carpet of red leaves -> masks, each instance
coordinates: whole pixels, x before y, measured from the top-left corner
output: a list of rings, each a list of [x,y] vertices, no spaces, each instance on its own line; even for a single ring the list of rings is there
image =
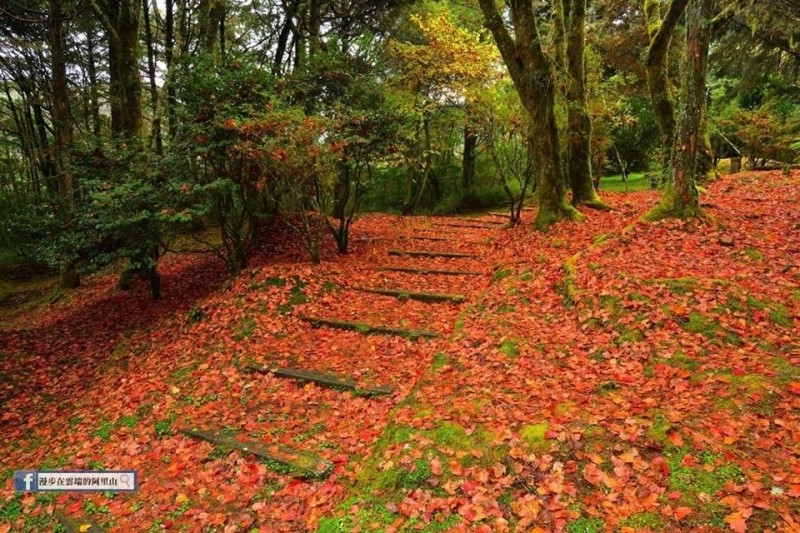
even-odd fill
[[[352,254],[341,258],[328,248],[323,265],[312,267],[290,234],[277,249],[261,250],[247,270],[229,282],[219,262],[207,257],[168,256],[161,267],[165,299],[153,303],[143,286],[134,294],[117,291],[113,274],[93,276],[68,298],[20,316],[0,330],[0,480],[0,532],[51,530],[55,507],[75,516],[89,514],[111,531],[271,531],[430,530],[476,531],[733,530],[800,530],[800,348],[796,329],[800,310],[800,175],[761,174],[731,176],[712,184],[703,201],[711,220],[644,223],[637,219],[659,199],[654,192],[604,195],[615,210],[589,213],[587,223],[558,225],[545,235],[531,231],[529,223],[515,229],[432,227],[430,218],[368,215],[355,224]],[[333,461],[334,473],[324,481],[297,480],[249,457],[180,435],[181,427],[230,428],[266,443],[286,443]],[[142,486],[136,495],[14,495],[10,473],[23,468],[138,469]],[[305,368],[354,376],[360,383],[392,386],[393,395],[372,398],[243,371],[247,362]],[[298,318],[304,315],[439,332],[440,339],[418,341],[312,327]],[[466,304],[429,304],[358,292],[356,287],[381,287],[465,294]],[[420,259],[386,256],[390,248],[460,251],[477,254],[475,259]],[[382,265],[478,270],[483,276],[432,276],[375,270]],[[460,431],[473,450],[441,437],[443,427]],[[421,234],[453,236],[454,242],[408,240]],[[386,483],[387,475],[400,468],[403,483]],[[569,279],[563,265],[572,258]]]

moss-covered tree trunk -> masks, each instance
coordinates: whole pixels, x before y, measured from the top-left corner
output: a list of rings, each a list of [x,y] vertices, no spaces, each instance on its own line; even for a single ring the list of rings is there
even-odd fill
[[[680,113],[672,153],[670,179],[665,188],[661,203],[650,213],[649,218],[678,217],[682,218],[702,216],[696,184],[697,178],[701,170],[702,124],[707,95],[706,83],[710,30],[713,11],[713,0],[692,0],[687,9],[687,33],[682,85]]]
[[[133,141],[138,143],[142,124],[141,95],[141,84],[138,47],[139,41],[139,21],[141,6],[139,0],[92,0],[91,5],[107,33],[109,44],[109,70],[111,86],[111,96],[110,100],[112,131],[116,137],[121,138],[129,142]]]
[[[216,59],[220,59],[222,51],[222,30],[224,22],[225,12],[225,6],[221,0],[202,0],[199,9],[200,41],[204,52],[214,55]]]
[[[572,194],[572,204],[576,206],[581,205],[597,208],[608,208],[606,204],[601,201],[595,189],[592,175],[591,148],[592,124],[587,110],[585,64],[585,29],[587,0],[563,0],[563,9],[566,25],[566,65],[570,80],[567,91],[568,121],[568,163],[567,168]]]
[[[54,132],[54,158],[57,175],[59,195],[61,199],[63,223],[67,226],[72,223],[75,195],[73,177],[70,161],[70,148],[72,133],[72,119],[69,106],[69,94],[66,72],[65,49],[65,39],[60,0],[49,0],[49,41],[51,56],[52,80],[52,120]],[[73,288],[79,286],[80,282],[75,263],[71,258],[65,258],[60,267],[60,282],[62,287]]]
[[[650,43],[646,53],[645,63],[647,74],[648,88],[653,108],[662,138],[662,158],[664,176],[668,173],[670,158],[676,130],[675,107],[672,92],[672,87],[667,68],[669,47],[676,27],[687,5],[689,0],[671,0],[666,16],[662,20],[660,0],[644,0],[644,12]]]
[[[703,110],[701,121],[701,139],[699,159],[699,179],[704,182],[716,180],[719,176],[716,168],[713,148],[711,142],[708,113],[710,103],[707,97]]]
[[[514,30],[514,38],[509,32],[494,0],[479,0],[486,25],[493,35],[521,101],[531,119],[528,135],[529,152],[536,168],[539,205],[535,226],[543,231],[557,221],[582,219],[582,215],[567,201],[564,171],[560,154],[560,143],[554,110],[555,104],[555,82],[551,61],[543,51],[532,3],[521,1],[510,2],[511,20]]]

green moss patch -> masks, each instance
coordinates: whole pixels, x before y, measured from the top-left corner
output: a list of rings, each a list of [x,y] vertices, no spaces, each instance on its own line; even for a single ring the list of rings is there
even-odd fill
[[[519,347],[517,341],[513,339],[504,339],[499,348],[500,352],[510,358],[515,358],[519,356]]]
[[[667,525],[667,521],[660,514],[651,512],[644,512],[634,514],[619,522],[620,527],[630,527],[637,531],[643,530],[658,531],[665,529]]]
[[[523,427],[520,433],[522,439],[531,451],[538,452],[544,452],[550,449],[550,444],[545,437],[546,433],[549,428],[549,424],[546,422],[541,422],[536,424],[530,424]]]
[[[564,530],[568,533],[600,533],[606,530],[605,523],[602,519],[594,517],[582,517],[567,524]]]
[[[670,491],[680,491],[682,497],[673,504],[687,505],[695,511],[687,520],[688,526],[710,525],[716,527],[724,527],[724,517],[730,512],[727,507],[717,502],[715,497],[717,493],[730,483],[741,484],[746,480],[742,471],[737,465],[725,462],[719,457],[709,452],[701,452],[695,455],[697,462],[691,466],[683,464],[688,451],[684,447],[664,453],[670,469],[668,483]]]

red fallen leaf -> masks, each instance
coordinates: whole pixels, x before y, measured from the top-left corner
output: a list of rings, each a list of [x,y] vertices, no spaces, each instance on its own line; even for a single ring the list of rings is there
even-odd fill
[[[486,524],[482,524],[476,528],[476,533],[492,533],[492,528]]]
[[[83,509],[83,505],[82,501],[76,501],[66,507],[66,511],[69,513],[75,513]]]
[[[547,430],[544,435],[544,438],[549,440],[556,439],[557,439],[559,433],[553,430]]]
[[[800,382],[792,382],[789,384],[788,391],[794,394],[800,395]]]
[[[675,446],[680,446],[683,444],[683,440],[681,436],[678,432],[674,431],[668,433],[667,437],[669,441],[669,442]]]
[[[669,476],[670,472],[669,466],[664,458],[660,456],[653,459],[652,464],[653,468],[657,469],[665,478]]]
[[[473,506],[468,504],[463,504],[458,509],[458,513],[467,520],[471,522],[475,519],[476,513]]]
[[[678,316],[683,316],[687,314],[688,312],[685,306],[684,306],[680,304],[673,304],[673,305],[669,307],[673,314],[677,315]]]
[[[676,508],[673,515],[677,520],[683,520],[687,516],[692,513],[692,509],[686,506],[682,506]]]
[[[476,486],[475,482],[467,481],[461,484],[461,489],[466,493],[471,492]]]
[[[436,476],[440,476],[442,473],[442,466],[441,462],[438,457],[434,457],[430,462],[431,473]]]
[[[747,529],[746,520],[747,519],[743,516],[743,512],[739,511],[732,513],[725,517],[724,521],[729,524],[730,529],[738,533],[745,533]]]
[[[289,522],[293,521],[297,519],[297,515],[296,511],[292,510],[285,510],[281,515],[281,520],[288,522]]]
[[[679,491],[673,491],[668,494],[668,499],[675,500],[680,499],[681,495],[681,492]]]

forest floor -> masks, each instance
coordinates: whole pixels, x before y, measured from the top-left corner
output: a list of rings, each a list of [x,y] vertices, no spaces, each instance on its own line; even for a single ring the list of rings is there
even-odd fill
[[[277,248],[260,250],[246,272],[228,282],[221,263],[204,256],[167,256],[161,268],[165,299],[151,302],[143,285],[135,293],[117,291],[112,273],[88,277],[81,288],[58,300],[22,305],[0,325],[0,531],[54,531],[57,510],[83,524],[91,517],[106,531],[274,532],[279,531],[523,531],[800,530],[800,172],[732,175],[712,184],[702,202],[713,220],[642,223],[638,218],[659,199],[655,191],[603,194],[615,211],[590,213],[586,223],[558,225],[545,235],[531,230],[532,211],[521,228],[508,229],[476,219],[365,216],[354,226],[353,253],[340,258],[329,248],[322,266],[311,267],[296,239],[286,233]],[[14,494],[12,479],[14,469],[137,469],[141,486],[135,494]],[[335,389],[246,369],[253,364],[333,373],[354,379]],[[196,428],[226,433],[256,444],[278,459],[268,462],[236,449],[236,440],[219,447],[180,432]],[[437,338],[368,334],[365,324],[432,332]],[[412,300],[414,290],[463,295],[463,303],[428,303]],[[393,249],[461,252],[474,257],[437,258],[388,255]],[[468,275],[423,274],[376,269],[385,265],[472,272]],[[305,322],[302,316],[360,322],[350,332]],[[400,299],[356,290],[362,287],[400,289]],[[390,394],[368,394],[379,385],[392,388]]]

